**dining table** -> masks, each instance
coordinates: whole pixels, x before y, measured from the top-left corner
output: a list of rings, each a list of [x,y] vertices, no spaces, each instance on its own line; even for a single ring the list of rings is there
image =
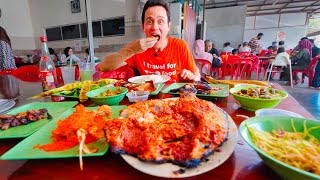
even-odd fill
[[[146,174],[137,170],[128,164],[121,156],[110,151],[102,156],[96,157],[85,157],[83,161],[84,163],[84,169],[82,172],[79,167],[79,159],[76,157],[70,158],[48,159],[3,160],[0,160],[0,179],[78,179],[137,179],[162,179],[162,178]],[[226,161],[217,167],[205,173],[184,179],[221,179],[244,180],[253,179],[266,180],[282,179],[273,170],[268,167],[258,155],[244,140],[238,131],[237,138],[233,153]],[[9,75],[0,75],[0,99],[9,99],[21,95],[23,96],[16,101],[15,107],[27,104],[33,102],[47,102],[56,101],[57,99],[50,97],[51,96],[38,99],[30,99],[29,97],[38,94],[42,92],[41,82],[26,82]],[[215,104],[227,113],[233,120],[237,127],[246,119],[238,115],[244,115],[250,117],[256,116],[254,112],[241,108],[231,94],[229,97],[209,99]],[[275,108],[292,111],[309,119],[315,119],[312,115],[289,94],[288,97],[278,104]],[[0,155],[2,155],[24,139],[21,138],[13,139],[0,139]],[[173,97],[172,95],[160,93],[149,98],[153,99],[161,99]],[[126,97],[120,104],[127,105],[131,104]],[[275,84],[274,87],[283,91],[285,91],[279,84]],[[87,102],[84,106],[93,106],[93,103]],[[164,88],[169,86],[171,84],[166,84]]]

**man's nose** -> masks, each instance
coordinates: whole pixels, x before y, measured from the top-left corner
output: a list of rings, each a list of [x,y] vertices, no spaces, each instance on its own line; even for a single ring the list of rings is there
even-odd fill
[[[152,26],[153,31],[154,30],[157,30],[159,28],[159,24],[156,22],[154,22]]]

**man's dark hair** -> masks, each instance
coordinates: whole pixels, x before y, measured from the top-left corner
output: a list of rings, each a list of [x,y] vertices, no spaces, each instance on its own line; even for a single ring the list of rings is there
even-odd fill
[[[314,39],[309,39],[310,42],[314,45],[315,42]]]
[[[163,7],[166,11],[168,20],[168,24],[171,20],[170,13],[169,5],[168,5],[165,0],[148,0],[144,6],[142,13],[141,19],[143,24],[145,21],[145,12],[146,12],[148,8],[155,6],[159,6]]]
[[[233,49],[232,51],[232,55],[234,55],[238,54],[238,49]]]
[[[225,44],[224,42],[224,47],[230,46],[231,43],[230,42],[226,42]]]
[[[258,36],[263,36],[265,34],[261,33],[258,33],[257,37]]]
[[[279,41],[279,46],[282,46],[286,43],[284,41]]]
[[[306,40],[304,39],[308,40],[308,37],[303,37],[299,40]]]

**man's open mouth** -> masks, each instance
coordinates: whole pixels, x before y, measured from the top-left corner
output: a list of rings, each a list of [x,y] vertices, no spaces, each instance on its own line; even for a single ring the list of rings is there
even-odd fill
[[[156,34],[154,34],[150,35],[156,38],[157,38],[158,42],[160,39],[160,35]]]

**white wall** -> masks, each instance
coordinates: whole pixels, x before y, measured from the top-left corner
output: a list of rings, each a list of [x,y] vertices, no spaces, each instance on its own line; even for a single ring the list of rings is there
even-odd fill
[[[225,42],[230,42],[232,47],[238,48],[236,47],[241,44],[244,36],[244,32],[246,13],[246,6],[236,6],[234,7],[207,9],[205,11],[205,20],[207,24],[206,35],[206,39],[210,39],[214,41],[217,49],[221,48]]]
[[[30,50],[35,49],[34,36],[33,34],[34,30],[32,26],[32,22],[30,14],[28,0],[0,0],[0,7],[2,12],[2,16],[0,20],[0,24],[7,32],[11,40],[12,48],[15,49],[28,49]]]
[[[246,18],[246,24],[244,37],[243,41],[250,41],[251,38],[257,36],[258,33],[262,32],[264,35],[260,42],[266,48],[271,45],[272,42],[277,40],[277,33],[282,31],[286,33],[285,40],[285,44],[287,49],[295,47],[298,43],[301,38],[306,36],[306,32],[307,28],[306,24],[307,14],[305,13],[292,13],[288,14],[282,14],[258,16],[251,16]]]

